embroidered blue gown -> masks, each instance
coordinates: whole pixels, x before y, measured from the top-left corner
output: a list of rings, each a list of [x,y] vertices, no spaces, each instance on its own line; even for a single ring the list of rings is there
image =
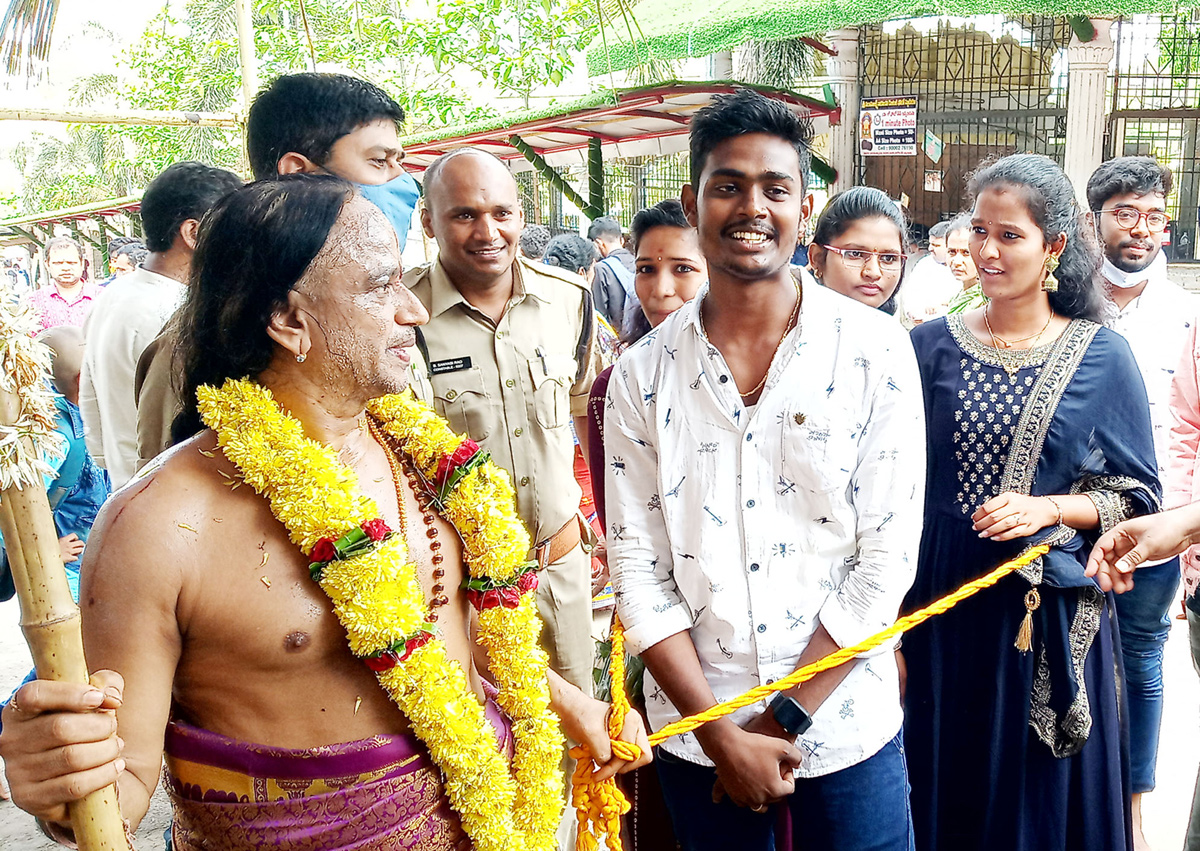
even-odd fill
[[[926,851],[1100,851],[1133,848],[1129,826],[1128,749],[1118,682],[1120,668],[1112,600],[1082,573],[1094,537],[1057,525],[1026,539],[1000,543],[979,539],[970,516],[986,500],[1005,491],[1036,494],[1087,493],[1096,504],[1103,528],[1157,509],[1159,495],[1145,388],[1127,343],[1118,335],[1087,321],[1074,320],[1057,340],[1033,350],[1026,365],[1010,375],[995,350],[977,341],[957,315],[916,327],[912,336],[922,374],[928,430],[928,469],[925,522],[917,577],[905,605],[908,612],[934,601],[1041,541],[1054,546],[1049,555],[905,635],[903,650],[908,669],[905,730],[917,848]],[[1032,608],[1032,651],[1022,653],[1013,646],[1028,605]]]

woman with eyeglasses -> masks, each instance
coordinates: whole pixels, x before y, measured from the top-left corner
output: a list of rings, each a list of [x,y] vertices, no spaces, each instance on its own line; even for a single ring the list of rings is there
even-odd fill
[[[830,200],[816,223],[813,241],[809,248],[809,263],[812,273],[822,285],[871,307],[895,314],[895,297],[902,279],[906,257],[904,251],[906,224],[898,205],[882,191],[871,187],[855,187],[839,194]]]
[[[1103,303],[1099,247],[1062,169],[1045,156],[1014,154],[973,176],[970,248],[988,302],[981,307],[921,324],[911,334],[921,370],[928,440],[926,507],[917,576],[905,606],[911,611],[927,605],[1041,543],[1051,548],[1028,566],[906,633],[903,649],[908,669],[905,729],[917,847],[923,851],[1111,851],[1131,849],[1128,741],[1123,735],[1114,603],[1084,571],[1095,537],[1123,520],[1157,510],[1160,496],[1145,388],[1127,341],[1099,324]]]

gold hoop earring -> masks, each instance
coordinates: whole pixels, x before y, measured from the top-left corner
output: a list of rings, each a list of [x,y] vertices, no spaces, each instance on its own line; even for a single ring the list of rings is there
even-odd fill
[[[1047,256],[1045,263],[1046,277],[1042,286],[1042,290],[1049,293],[1058,291],[1059,282],[1054,273],[1060,265],[1058,256],[1051,254]]]

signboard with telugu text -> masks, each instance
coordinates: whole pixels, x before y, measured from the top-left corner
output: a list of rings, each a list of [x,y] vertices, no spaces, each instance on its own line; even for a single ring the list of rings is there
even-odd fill
[[[917,151],[917,96],[865,97],[860,104],[860,150],[863,156],[914,156]]]

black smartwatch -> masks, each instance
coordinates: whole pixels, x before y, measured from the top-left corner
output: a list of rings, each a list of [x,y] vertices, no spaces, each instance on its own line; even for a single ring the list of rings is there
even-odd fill
[[[780,692],[770,703],[770,707],[777,722],[789,735],[802,735],[811,727],[813,720],[811,716],[799,702]]]

